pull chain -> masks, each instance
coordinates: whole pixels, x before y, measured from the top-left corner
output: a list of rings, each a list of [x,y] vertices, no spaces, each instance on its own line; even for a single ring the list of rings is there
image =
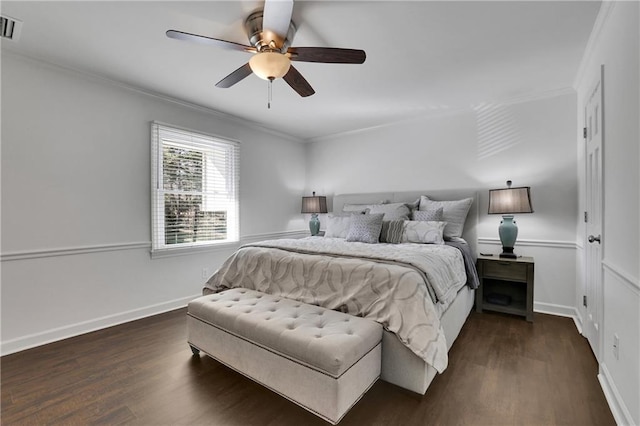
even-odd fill
[[[268,88],[268,109],[270,109],[272,98],[272,88],[273,78],[271,78],[269,79]]]

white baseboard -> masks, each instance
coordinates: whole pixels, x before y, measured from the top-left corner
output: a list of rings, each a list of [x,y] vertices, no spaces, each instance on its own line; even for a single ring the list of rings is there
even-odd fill
[[[534,302],[534,311],[536,312],[571,318],[576,317],[577,313],[574,307],[541,302]]]
[[[584,335],[583,330],[583,323],[582,316],[579,309],[575,309],[576,314],[574,318],[574,322],[578,331],[581,335]]]
[[[158,314],[185,307],[187,303],[200,295],[194,295],[183,298],[173,300],[128,311],[102,317],[29,335],[6,341],[0,342],[0,354],[2,356],[76,336],[98,330]]]
[[[611,410],[617,425],[624,426],[630,426],[635,425],[632,416],[618,391],[605,363],[600,363],[600,374],[597,376],[606,399]]]
[[[597,376],[606,399],[617,425],[624,426],[631,426],[636,425],[633,420],[631,415],[615,385],[605,363],[600,363],[600,372]],[[572,307],[538,302],[534,302],[534,311],[536,312],[572,318],[580,334],[583,334],[582,323],[582,318],[578,309]]]
[[[123,312],[111,314],[106,316],[43,331],[0,342],[0,356],[6,355],[105,328],[184,307],[198,295],[164,302]],[[62,256],[73,256],[125,250],[149,250],[151,246],[150,242],[127,243],[74,247],[68,247],[7,253],[0,253],[1,262],[22,261]],[[229,244],[219,247],[208,248],[208,250],[236,250],[238,245],[269,239],[290,238],[301,238],[310,235],[308,230],[287,231],[243,236],[237,244]],[[194,253],[187,251],[180,251],[163,255],[166,256],[185,255]],[[162,258],[163,254],[158,254],[154,256]]]
[[[564,317],[572,318],[577,329],[580,334],[582,334],[582,321],[578,311],[577,311],[575,307],[539,302],[534,302],[534,312]]]

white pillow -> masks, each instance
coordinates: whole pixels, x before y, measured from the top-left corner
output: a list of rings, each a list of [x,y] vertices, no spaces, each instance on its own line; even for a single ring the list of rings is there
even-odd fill
[[[444,244],[443,232],[447,223],[443,221],[405,221],[405,226],[403,236],[403,242],[407,242],[431,244]]]
[[[444,230],[444,238],[461,237],[464,227],[466,217],[473,202],[473,198],[469,198],[453,201],[437,201],[429,199],[427,196],[421,196],[419,208],[420,211],[437,209],[442,206],[443,210],[443,221],[448,222]]]
[[[346,238],[349,229],[350,219],[353,214],[359,214],[355,212],[354,213],[340,214],[336,214],[332,213],[328,214],[326,218],[326,222],[325,237]]]

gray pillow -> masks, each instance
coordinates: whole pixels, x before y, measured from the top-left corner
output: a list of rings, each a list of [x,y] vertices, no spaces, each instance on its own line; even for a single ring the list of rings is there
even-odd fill
[[[354,215],[351,217],[349,229],[346,240],[351,242],[378,243],[381,231],[383,218],[384,214],[378,214]]]
[[[421,196],[419,211],[432,210],[441,207],[443,208],[443,216],[442,220],[447,222],[446,226],[444,229],[444,238],[461,237],[464,227],[465,220],[469,210],[473,202],[473,198],[469,198],[453,201],[437,201],[429,199],[429,196]]]
[[[342,210],[342,212],[354,212],[365,213],[369,211],[372,206],[381,204],[383,203],[378,203],[380,204],[344,204]]]
[[[380,242],[397,244],[403,242],[403,237],[405,225],[405,220],[398,220],[396,221],[382,221],[382,227],[380,237]]]
[[[418,210],[413,212],[413,221],[443,221],[443,207],[438,207],[440,208],[429,210],[421,210],[423,211]]]
[[[390,204],[369,205],[369,213],[371,214],[384,213],[384,221],[408,220],[410,215],[410,209],[408,205],[404,203],[388,203]]]

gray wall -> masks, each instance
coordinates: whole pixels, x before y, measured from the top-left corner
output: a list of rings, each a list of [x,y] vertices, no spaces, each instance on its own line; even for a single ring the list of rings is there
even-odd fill
[[[487,215],[488,189],[505,187],[505,181],[510,178],[515,186],[531,186],[534,214],[515,215],[520,230],[515,250],[519,255],[534,256],[536,261],[535,292],[535,310],[575,317],[575,274],[577,202],[577,156],[575,147],[576,109],[576,93],[570,89],[550,97],[517,102],[488,104],[435,117],[426,117],[316,141],[311,144],[308,154],[308,187],[326,195],[365,192],[435,190],[444,189],[478,189],[480,197],[479,248],[482,252],[500,253],[497,229],[500,222],[500,215]]]
[[[192,107],[138,91],[104,80],[10,54],[3,54],[2,61],[2,349],[4,353],[185,305],[186,301],[198,295],[207,275],[213,272],[236,247],[228,246],[198,254],[151,259],[150,254],[150,121],[154,120],[241,141],[240,197],[241,201],[241,237],[249,240],[306,228],[304,218],[299,214],[305,181],[305,147],[300,142],[200,108]]]

